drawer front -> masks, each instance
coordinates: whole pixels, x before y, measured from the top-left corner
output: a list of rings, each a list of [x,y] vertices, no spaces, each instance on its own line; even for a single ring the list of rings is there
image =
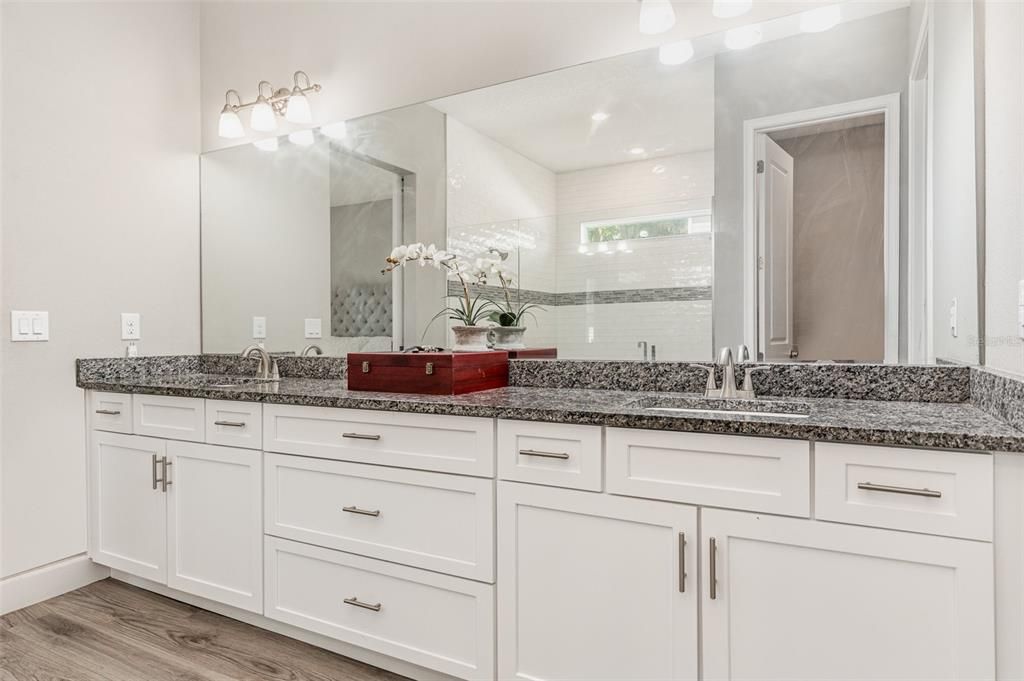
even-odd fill
[[[508,480],[601,492],[603,471],[602,428],[594,426],[503,420],[499,420],[497,425],[498,459],[499,477]]]
[[[205,434],[204,399],[150,395],[135,395],[133,399],[133,430],[135,434],[181,440],[203,442]]]
[[[492,680],[494,672],[494,586],[479,583],[271,537],[265,537],[265,615],[270,618],[460,678]]]
[[[993,536],[993,461],[990,455],[959,452],[918,450],[845,444],[817,443],[815,447],[815,493],[816,519],[989,541]]]
[[[489,477],[494,475],[494,420],[486,418],[464,417],[279,405],[264,405],[264,448],[269,451],[307,455],[333,459]]]
[[[128,394],[91,391],[89,395],[89,409],[91,421],[91,427],[96,430],[132,434],[132,396]]]
[[[494,484],[492,480],[413,471],[268,453],[265,457],[265,533],[422,568],[490,582],[494,580]]]
[[[215,400],[207,400],[205,406],[205,428],[206,442],[212,444],[257,449],[262,449],[262,405],[257,403]]]
[[[810,444],[804,441],[644,430],[609,428],[606,432],[606,486],[611,493],[704,505],[805,517],[810,515]]]

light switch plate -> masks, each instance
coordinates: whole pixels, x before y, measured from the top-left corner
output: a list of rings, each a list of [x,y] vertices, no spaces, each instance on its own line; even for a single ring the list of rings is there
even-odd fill
[[[318,339],[322,338],[322,318],[308,318],[304,320],[304,333],[306,339]]]
[[[141,340],[141,318],[139,313],[121,313],[121,340]]]
[[[19,311],[11,310],[11,342],[41,342],[49,340],[48,311]]]
[[[951,302],[949,310],[949,320],[951,336],[955,338],[958,337],[958,298],[954,297]]]
[[[252,337],[257,340],[266,339],[267,335],[267,322],[266,317],[252,317]]]

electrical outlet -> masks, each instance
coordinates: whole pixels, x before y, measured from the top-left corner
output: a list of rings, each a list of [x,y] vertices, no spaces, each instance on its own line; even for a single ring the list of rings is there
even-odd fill
[[[257,340],[266,339],[267,335],[267,322],[266,317],[252,317],[252,337]]]
[[[322,338],[322,319],[318,318],[308,318],[304,320],[304,337],[307,339],[318,339]]]
[[[951,302],[949,310],[949,321],[951,336],[955,338],[958,337],[958,298],[954,297]]]
[[[121,340],[141,340],[141,319],[139,313],[121,313]]]

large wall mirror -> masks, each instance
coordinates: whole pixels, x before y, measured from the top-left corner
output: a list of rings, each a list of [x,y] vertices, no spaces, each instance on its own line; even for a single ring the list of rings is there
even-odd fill
[[[527,346],[556,349],[562,359],[710,360],[719,346],[743,347],[765,361],[908,362],[978,362],[979,313],[973,12],[970,3],[848,3],[527,78],[278,139],[214,152],[203,156],[203,345],[206,352],[236,352],[253,340],[253,317],[267,319],[265,344],[271,351],[296,352],[313,342],[331,354],[425,344],[450,345],[444,320],[431,322],[449,288],[442,276],[428,268],[381,276],[383,260],[394,243],[430,242],[467,258],[499,251],[514,274],[516,303],[536,305],[525,322]],[[321,320],[322,340],[308,339],[308,320]],[[478,290],[484,297],[500,295],[492,285]]]

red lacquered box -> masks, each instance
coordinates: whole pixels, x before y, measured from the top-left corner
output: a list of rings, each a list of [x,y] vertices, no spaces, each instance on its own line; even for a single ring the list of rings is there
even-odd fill
[[[446,395],[459,394],[508,386],[509,371],[508,353],[504,351],[454,353],[450,352],[424,353],[378,352],[348,354],[348,389],[370,391]]]

